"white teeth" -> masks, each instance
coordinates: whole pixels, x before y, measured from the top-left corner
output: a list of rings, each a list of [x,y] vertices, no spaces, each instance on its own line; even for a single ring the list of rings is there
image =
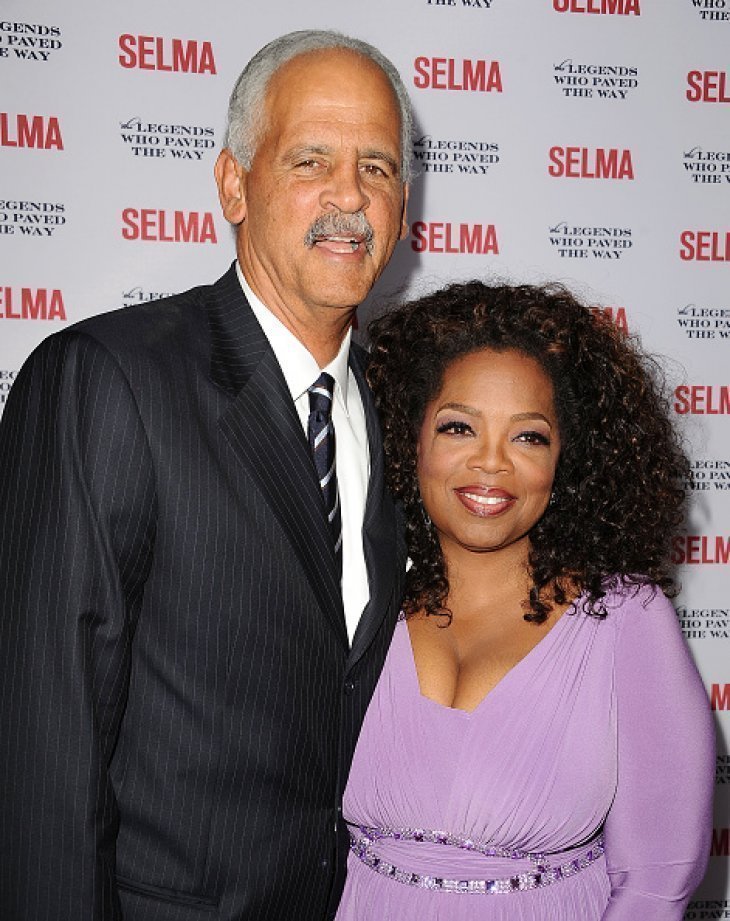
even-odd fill
[[[352,252],[357,251],[360,241],[349,237],[333,236],[329,236],[321,239],[334,243],[350,244]]]
[[[471,500],[483,505],[493,506],[509,501],[508,497],[485,496],[469,493],[463,493],[463,495]]]

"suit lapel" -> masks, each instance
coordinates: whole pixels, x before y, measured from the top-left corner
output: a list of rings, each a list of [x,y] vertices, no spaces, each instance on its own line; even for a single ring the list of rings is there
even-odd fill
[[[364,610],[355,633],[347,666],[349,671],[366,651],[378,632],[387,613],[394,622],[396,614],[392,601],[397,553],[395,514],[393,502],[385,486],[383,445],[379,421],[371,393],[365,379],[363,364],[357,350],[353,348],[350,354],[350,364],[358,384],[365,412],[371,463],[371,469],[363,528],[363,544],[369,582],[370,599]]]
[[[209,308],[211,339],[211,374],[217,385],[231,394],[232,402],[218,420],[220,428],[239,459],[245,465],[286,534],[325,615],[346,647],[347,641],[340,586],[325,511],[305,435],[283,375],[271,348],[244,296],[234,267],[213,287]]]

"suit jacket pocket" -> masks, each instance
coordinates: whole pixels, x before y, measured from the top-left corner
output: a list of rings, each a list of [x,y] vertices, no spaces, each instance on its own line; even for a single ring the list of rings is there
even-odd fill
[[[159,921],[194,921],[199,918],[204,918],[208,921],[218,916],[218,900],[193,894],[173,890],[117,876],[117,883],[125,921],[142,921],[150,915],[150,900],[155,900],[155,918]]]

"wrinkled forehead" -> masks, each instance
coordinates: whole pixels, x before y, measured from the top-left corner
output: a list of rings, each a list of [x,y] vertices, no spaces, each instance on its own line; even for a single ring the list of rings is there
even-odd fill
[[[388,122],[400,132],[400,110],[396,93],[384,71],[371,59],[351,49],[335,48],[309,51],[299,54],[282,65],[272,76],[267,84],[264,101],[265,117],[268,125],[280,127],[282,120],[291,118],[301,110],[301,106],[316,104],[335,113],[338,109],[357,110],[365,117]]]

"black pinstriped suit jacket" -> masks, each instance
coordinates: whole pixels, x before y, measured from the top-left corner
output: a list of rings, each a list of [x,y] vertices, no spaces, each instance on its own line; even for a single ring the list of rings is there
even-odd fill
[[[404,552],[391,500],[384,487],[380,434],[356,349],[350,359],[365,403],[372,467],[363,534],[372,595],[349,652],[341,599],[323,507],[305,437],[278,364],[231,270],[218,282],[154,304],[94,317],[47,340],[29,360],[12,390],[0,428],[0,746],[0,919],[8,921],[320,921],[341,880],[343,832],[335,833],[337,808],[356,737],[390,640],[402,585]]]

